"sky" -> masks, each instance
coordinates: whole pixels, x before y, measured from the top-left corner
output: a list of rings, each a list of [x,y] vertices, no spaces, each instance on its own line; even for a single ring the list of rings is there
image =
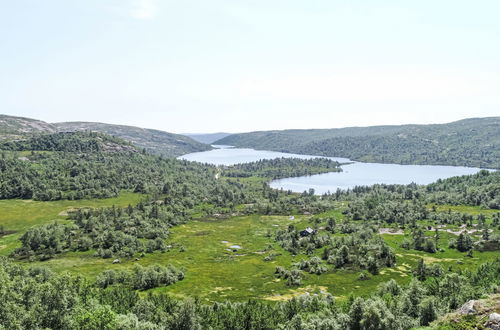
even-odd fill
[[[296,128],[326,128],[415,123],[442,123],[472,117],[500,116],[500,1],[496,0],[350,0],[181,0],[0,0],[0,113],[34,118],[50,122],[71,121],[95,121],[152,128],[179,133],[232,132]]]

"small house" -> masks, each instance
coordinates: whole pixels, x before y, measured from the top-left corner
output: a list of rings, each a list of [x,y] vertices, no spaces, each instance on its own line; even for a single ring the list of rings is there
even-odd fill
[[[300,232],[300,236],[302,237],[306,237],[311,235],[317,232],[313,229],[309,227],[306,228],[306,229]]]

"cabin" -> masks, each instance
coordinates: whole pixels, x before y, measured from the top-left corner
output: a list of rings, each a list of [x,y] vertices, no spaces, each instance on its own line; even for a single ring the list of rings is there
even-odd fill
[[[313,229],[309,227],[308,226],[305,230],[301,231],[300,232],[300,236],[302,237],[306,237],[311,235],[317,232]]]

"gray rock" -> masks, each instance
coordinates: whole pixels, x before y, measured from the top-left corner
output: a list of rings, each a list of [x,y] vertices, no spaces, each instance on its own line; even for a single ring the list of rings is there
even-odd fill
[[[112,260],[114,261],[111,263],[116,264],[120,263],[120,259],[114,259],[116,260]]]
[[[493,313],[489,315],[489,319],[484,326],[486,327],[484,328],[495,330],[500,330],[500,314],[496,313]]]
[[[459,309],[459,313],[462,314],[474,314],[477,312],[475,308],[474,309],[475,300],[471,300],[467,302]]]

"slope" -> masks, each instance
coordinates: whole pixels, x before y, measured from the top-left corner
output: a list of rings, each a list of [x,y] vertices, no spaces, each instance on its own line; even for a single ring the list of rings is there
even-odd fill
[[[210,150],[210,146],[196,141],[188,137],[157,130],[128,126],[99,123],[81,122],[49,123],[34,119],[4,115],[0,115],[0,141],[5,140],[14,140],[31,136],[35,134],[61,132],[84,131],[93,131],[103,133],[121,138],[133,144],[138,148],[145,149],[152,153],[168,157],[176,157],[187,153]]]
[[[296,153],[330,156],[345,157],[360,161],[389,163],[414,164],[455,165],[496,168],[500,168],[500,117],[466,119],[446,124],[386,126],[356,127],[333,129],[288,130],[280,131],[265,131],[231,135],[215,142],[215,144],[220,144]]]
[[[211,144],[216,141],[231,135],[231,133],[227,133],[222,132],[218,133],[205,133],[207,134],[201,133],[190,133],[182,134],[189,137],[199,142],[207,144]]]
[[[59,131],[87,131],[85,130],[95,131],[119,137],[132,143],[138,147],[145,149],[152,153],[169,157],[176,157],[185,154],[195,152],[210,150],[210,146],[196,141],[190,138],[185,136],[152,129],[148,129],[131,126],[119,125],[91,122],[63,122],[54,124]]]
[[[55,132],[56,128],[52,125],[48,123],[39,120],[21,117],[17,117],[5,115],[0,114],[0,140],[5,140],[17,138],[24,135],[34,133],[46,132],[48,133]]]

